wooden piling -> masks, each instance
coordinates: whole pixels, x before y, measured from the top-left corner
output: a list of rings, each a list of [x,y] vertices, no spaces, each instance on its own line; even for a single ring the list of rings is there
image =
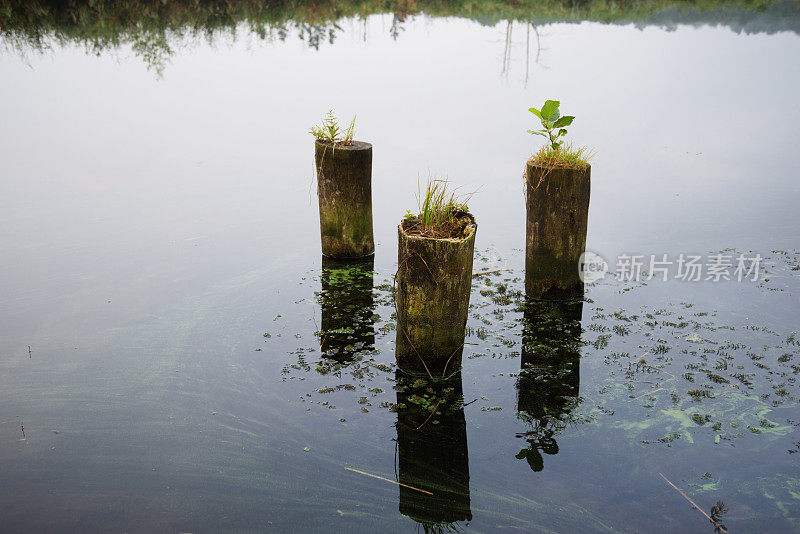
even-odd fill
[[[327,142],[315,140],[315,156],[317,175],[322,253],[328,257],[339,259],[361,258],[374,253],[371,182],[372,162],[372,144],[354,140],[352,145],[337,145]]]
[[[410,234],[403,224],[398,226],[397,312],[398,320],[397,345],[397,358],[399,367],[409,372],[441,376],[460,368],[471,289],[474,247],[477,225],[473,216],[463,212],[460,216],[465,218],[463,236],[456,238],[433,238]]]
[[[584,286],[579,274],[579,260],[585,249],[587,234],[591,165],[580,168],[554,168],[543,166],[532,160],[528,162],[526,172],[526,235],[525,288],[527,297],[544,300],[566,300],[582,296]]]

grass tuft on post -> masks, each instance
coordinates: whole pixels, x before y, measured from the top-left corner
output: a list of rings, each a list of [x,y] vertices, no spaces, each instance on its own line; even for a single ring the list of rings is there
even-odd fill
[[[469,212],[467,204],[473,193],[458,196],[455,192],[446,190],[450,181],[446,179],[430,179],[427,184],[424,197],[418,185],[418,193],[417,197],[419,213],[417,215],[407,210],[403,223],[403,228],[411,235],[435,238],[451,238],[458,237],[463,234],[465,226],[463,215]]]

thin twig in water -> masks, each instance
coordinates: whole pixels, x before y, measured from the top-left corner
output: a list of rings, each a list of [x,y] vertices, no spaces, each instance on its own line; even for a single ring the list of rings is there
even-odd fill
[[[510,269],[508,268],[501,268],[493,270],[478,272],[477,273],[473,273],[473,277],[474,277],[487,274],[491,274],[503,271],[510,271]]]
[[[655,386],[659,385],[658,384],[657,382],[641,380],[628,379],[630,380],[625,380],[625,382],[630,383],[636,383],[649,384]]]
[[[727,530],[713,519],[704,511],[682,491],[678,488],[661,473],[657,473],[671,486],[676,490],[689,502],[706,517],[713,523],[723,532],[727,534]]]
[[[646,363],[643,363],[637,362],[636,365],[652,369],[656,371],[664,373],[673,378],[677,378],[672,374],[664,370],[650,365]],[[647,352],[641,356],[640,359],[650,354],[650,352]]]
[[[345,467],[345,469],[351,471],[368,476],[389,482],[395,484],[430,495],[434,493],[424,490],[418,488],[394,481],[390,479],[364,472],[353,468]]]
[[[434,407],[430,414],[429,415],[423,423],[418,427],[415,429],[417,430],[421,429],[430,419],[436,411],[438,407],[442,401],[442,399],[440,399]]]
[[[673,378],[677,378],[672,374],[662,369],[645,364],[646,367],[650,368],[668,375],[669,376]]]
[[[453,351],[446,362],[442,373],[442,378],[444,378],[446,373],[447,368],[452,358],[455,354],[458,351],[463,349],[464,344],[462,341],[462,344]]]
[[[629,400],[632,401],[640,398],[654,393],[660,391],[664,389],[665,388],[661,387],[656,389],[638,396],[631,399]]]

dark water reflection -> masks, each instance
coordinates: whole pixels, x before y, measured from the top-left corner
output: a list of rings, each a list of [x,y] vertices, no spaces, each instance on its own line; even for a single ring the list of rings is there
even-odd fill
[[[359,352],[373,350],[375,339],[375,304],[373,295],[374,269],[374,257],[345,262],[322,256],[321,291],[318,296],[321,307],[320,349],[324,356],[342,363],[352,360],[353,356]]]
[[[469,462],[466,419],[464,414],[462,379],[460,372],[446,381],[429,382],[423,379],[409,379],[400,370],[397,375],[397,473],[399,482],[406,485],[399,488],[399,511],[423,526],[426,533],[452,530],[452,524],[471,520]]]
[[[524,309],[520,374],[517,381],[517,414],[531,429],[517,434],[529,444],[517,454],[517,459],[525,459],[533,471],[540,471],[545,467],[542,454],[553,455],[558,453],[557,435],[573,422],[570,416],[580,403],[581,316],[584,303],[580,300],[573,302],[527,302]]]

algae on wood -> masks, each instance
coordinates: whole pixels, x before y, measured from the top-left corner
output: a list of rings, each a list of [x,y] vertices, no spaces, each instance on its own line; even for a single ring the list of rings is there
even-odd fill
[[[583,283],[579,274],[579,260],[585,249],[587,232],[591,166],[587,164],[583,169],[542,167],[534,161],[529,161],[526,170],[526,261],[525,289],[527,296],[535,299],[552,300],[564,300],[583,296]]]
[[[440,376],[460,368],[471,289],[474,244],[477,225],[471,215],[463,214],[470,219],[461,238],[430,238],[408,234],[401,224],[398,228],[399,243],[397,285],[397,361],[401,369],[414,373],[429,373]]]
[[[315,140],[315,157],[317,172],[321,238],[323,255],[336,259],[358,258],[374,254],[371,183],[372,159],[372,144],[354,140],[352,145],[339,145]]]

